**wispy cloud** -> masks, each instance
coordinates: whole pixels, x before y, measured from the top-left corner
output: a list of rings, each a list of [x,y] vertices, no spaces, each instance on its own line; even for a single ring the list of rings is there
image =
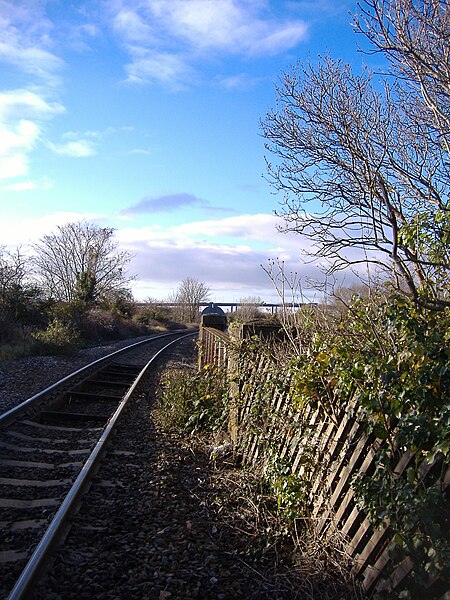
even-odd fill
[[[39,127],[33,122],[26,120],[21,120],[18,124],[13,127],[8,128],[0,123],[0,179],[6,179],[13,178],[27,174],[28,170],[28,153],[33,149],[40,132]]]
[[[190,194],[184,193],[177,194],[173,194],[155,197],[146,197],[141,200],[137,204],[133,205],[122,211],[123,215],[141,214],[148,213],[160,213],[171,212],[189,206],[205,206],[206,202]]]
[[[138,12],[138,5],[133,6],[133,3],[128,7],[126,2],[116,3],[117,9],[113,18],[113,25],[117,32],[129,43],[145,43],[147,44],[155,38],[151,24]]]
[[[62,212],[49,213],[37,218],[29,217],[25,214],[20,222],[20,227],[17,226],[17,219],[9,217],[5,214],[0,221],[0,238],[4,244],[12,248],[19,246],[23,247],[27,244],[34,243],[44,236],[56,231],[56,228],[67,223],[81,221],[85,220],[102,224],[107,222],[107,216],[92,212],[60,211]]]
[[[77,52],[83,52],[90,51],[92,41],[100,37],[101,33],[100,28],[96,24],[88,22],[72,26],[66,36],[66,43]]]
[[[34,2],[18,3],[7,0],[0,0],[0,60],[16,67],[36,79],[44,81],[46,85],[54,86],[60,84],[59,74],[65,62],[51,51],[50,33],[52,29],[52,24],[45,16],[42,3]]]
[[[57,102],[48,101],[43,95],[24,88],[0,92],[0,121],[4,123],[7,122],[13,122],[24,118],[40,120],[50,118],[57,114],[64,112],[64,106]]]
[[[34,148],[41,134],[42,122],[64,111],[64,107],[58,102],[48,99],[60,82],[60,73],[65,63],[53,52],[50,36],[52,25],[44,13],[44,5],[40,2],[15,2],[7,0],[0,0],[0,67],[4,70],[9,67],[12,71],[24,74],[28,80],[28,84],[21,89],[4,90],[0,92],[0,178],[5,179],[15,178],[27,175],[29,170],[29,155]]]
[[[104,139],[112,135],[119,133],[130,131],[129,127],[119,128],[109,127],[103,130],[69,131],[62,134],[61,138],[63,141],[58,143],[48,140],[46,142],[47,147],[56,154],[63,156],[78,158],[82,158],[94,156],[98,153],[97,147]]]
[[[244,90],[253,88],[256,85],[261,81],[261,78],[252,77],[245,73],[239,73],[239,74],[228,76],[222,76],[217,78],[217,82],[219,86],[225,89],[230,90],[240,89]]]
[[[242,239],[246,241],[262,241],[266,244],[276,237],[278,237],[276,226],[280,224],[280,219],[272,214],[262,213],[261,214],[241,215],[217,219],[206,220],[184,224],[173,228],[178,233],[176,234],[190,237],[199,235],[211,238],[233,238]]]
[[[143,156],[151,155],[151,153],[149,150],[142,148],[134,148],[130,150],[129,153],[133,155],[145,155]]]
[[[25,181],[27,182],[23,182],[7,185],[2,188],[5,191],[28,191],[36,189],[37,186],[35,182],[29,181]]]
[[[183,40],[192,48],[199,50],[222,50],[229,53],[246,55],[267,54],[276,54],[291,48],[304,39],[307,29],[306,24],[300,20],[280,20],[264,12],[264,4],[237,0],[225,0],[212,2],[208,0],[150,0],[147,4],[151,16],[157,19],[172,36],[179,40]]]
[[[37,190],[35,189],[45,190],[52,189],[53,185],[52,181],[46,177],[44,177],[37,181],[27,181],[19,182],[3,186],[3,191],[12,191],[19,192]]]
[[[294,17],[280,20],[276,15],[276,11],[270,12],[270,3],[238,0],[145,0],[116,0],[110,9],[114,30],[131,57],[131,61],[126,67],[129,82],[138,83],[156,82],[177,89],[184,87],[196,78],[198,61],[210,60],[211,56],[237,56],[249,58],[275,55],[292,49],[307,37],[308,27],[304,20]],[[229,86],[234,84],[229,76]]]
[[[172,54],[138,47],[134,47],[129,49],[133,60],[125,68],[128,76],[127,80],[131,83],[143,84],[148,83],[157,83],[176,91],[186,88],[189,83],[195,78],[195,71],[181,55]]]
[[[82,139],[75,141],[71,141],[61,144],[55,144],[47,140],[48,147],[56,154],[63,156],[78,158],[82,158],[94,156],[97,152],[93,143],[91,140]]]

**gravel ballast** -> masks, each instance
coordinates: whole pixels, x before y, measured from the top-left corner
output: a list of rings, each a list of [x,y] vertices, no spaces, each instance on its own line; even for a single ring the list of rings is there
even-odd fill
[[[103,357],[133,343],[148,339],[148,335],[137,338],[108,343],[89,348],[83,349],[69,356],[34,356],[16,360],[0,362],[0,413],[3,413],[60,380],[71,373],[93,361]]]
[[[241,510],[238,488],[236,495],[237,501],[231,512],[225,507],[228,490],[221,486],[220,464],[211,459],[211,450],[216,442],[212,437],[193,438],[162,430],[158,423],[155,401],[157,376],[149,382],[148,390],[135,397],[123,416],[110,448],[87,495],[74,519],[71,530],[62,547],[56,552],[53,564],[33,591],[34,600],[73,600],[109,599],[188,600],[192,598],[222,600],[246,599],[250,600],[313,599],[351,598],[340,582],[330,586],[329,577],[324,577],[325,586],[319,581],[305,581],[310,592],[304,594],[305,585],[295,586],[299,573],[289,565],[291,556],[281,557],[274,553],[250,550],[248,536],[239,533]],[[195,347],[190,338],[171,354],[172,364],[196,366]],[[277,561],[282,568],[273,568]]]

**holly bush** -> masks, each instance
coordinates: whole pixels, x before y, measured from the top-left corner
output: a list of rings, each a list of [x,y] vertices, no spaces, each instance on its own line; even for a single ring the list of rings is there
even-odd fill
[[[376,526],[388,522],[394,534],[391,550],[392,558],[396,564],[408,556],[414,560],[414,574],[406,580],[405,588],[394,592],[405,598],[413,597],[423,589],[426,581],[436,576],[448,581],[450,570],[450,521],[444,479],[450,456],[450,346],[450,313],[448,309],[437,311],[418,306],[406,297],[393,296],[380,303],[359,299],[352,303],[346,316],[331,331],[317,330],[306,351],[297,356],[293,366],[293,399],[299,407],[309,403],[322,408],[330,419],[337,419],[340,407],[349,405],[349,398],[355,400],[353,411],[367,435],[378,441],[374,472],[359,475],[352,482],[357,498]],[[402,473],[398,472],[398,461],[405,452],[410,452],[410,460]]]

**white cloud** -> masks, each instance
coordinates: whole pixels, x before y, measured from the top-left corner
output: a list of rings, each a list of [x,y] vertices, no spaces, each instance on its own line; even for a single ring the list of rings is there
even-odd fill
[[[15,47],[11,45],[0,42],[0,59],[13,64],[29,74],[40,77],[45,80],[47,84],[54,85],[58,84],[60,80],[54,73],[62,66],[63,62],[52,54],[44,50],[37,48],[25,48]]]
[[[51,142],[47,142],[48,147],[56,154],[63,156],[79,158],[83,158],[93,156],[96,154],[96,150],[91,140],[83,140],[72,141],[62,144],[55,144]]]
[[[18,89],[0,92],[0,179],[8,179],[26,175],[29,170],[29,155],[34,148],[41,135],[41,127],[40,122],[64,111],[64,107],[60,104],[55,102],[49,102],[43,97],[35,92],[24,89]]]
[[[84,220],[89,221],[96,222],[100,224],[107,221],[106,216],[95,213],[83,213],[66,211],[53,213],[36,218],[28,218],[25,216],[20,222],[20,227],[17,226],[17,218],[13,217],[3,216],[0,220],[0,238],[3,244],[11,248],[36,242],[44,236],[56,231],[57,226],[60,226],[70,222],[75,222]]]
[[[117,135],[121,135],[123,140],[123,135],[133,133],[134,127],[124,126],[119,128],[111,127],[107,127],[101,130],[67,131],[61,134],[59,143],[48,139],[43,142],[56,155],[77,158],[84,158],[98,155],[98,148],[106,139]]]
[[[176,90],[184,88],[186,83],[190,81],[194,76],[194,71],[182,57],[172,54],[154,51],[150,51],[140,48],[134,48],[130,50],[134,60],[125,67],[128,77],[128,82],[142,84],[143,83],[156,82]]]
[[[249,52],[254,55],[263,54],[272,55],[294,47],[301,41],[305,39],[307,32],[307,26],[302,23],[288,22],[274,28],[270,28],[265,27],[262,35],[254,38],[249,46]]]
[[[205,237],[228,237],[267,241],[277,236],[276,226],[281,222],[279,218],[271,214],[251,214],[229,217],[221,219],[195,222],[173,227],[173,232],[191,236],[201,235]]]
[[[261,81],[261,78],[251,77],[244,73],[240,73],[240,74],[217,78],[218,85],[224,88],[229,90],[240,89],[249,89]]]
[[[13,178],[24,175],[28,172],[28,159],[27,154],[33,147],[39,135],[40,131],[39,127],[33,122],[26,120],[22,120],[14,127],[9,129],[0,123],[0,179],[4,179]]]
[[[27,182],[22,182],[8,185],[1,188],[5,191],[26,191],[33,190],[37,188],[37,184],[35,182],[29,181],[25,181]]]
[[[180,226],[164,227],[157,225],[142,227],[120,227],[114,232],[121,250],[127,250],[134,255],[128,273],[138,275],[133,287],[138,300],[151,296],[164,300],[187,275],[206,283],[213,291],[215,300],[234,301],[247,296],[260,296],[267,302],[278,301],[274,287],[263,267],[268,267],[268,260],[278,258],[285,261],[286,274],[292,271],[297,272],[304,288],[308,288],[308,279],[324,280],[318,267],[301,259],[300,254],[302,243],[300,236],[279,234],[276,229],[274,216],[269,214],[247,215],[239,217],[189,223]],[[18,229],[16,220],[7,217],[0,219],[0,238],[4,244],[10,247],[29,244],[56,230],[57,226],[83,220],[111,226],[111,218],[106,214],[61,212],[47,215],[38,219],[24,218]],[[206,238],[204,233],[207,229],[212,234]],[[311,299],[313,293],[307,292]]]
[[[45,190],[51,189],[53,186],[53,182],[49,179],[44,177],[37,181],[27,181],[19,182],[7,185],[2,188],[5,191],[15,191],[19,192],[24,191],[29,191],[38,189]]]
[[[143,245],[147,247],[174,247],[207,250],[215,249],[224,254],[236,252],[237,248],[241,252],[251,251],[256,247],[263,249],[272,257],[277,256],[284,251],[286,256],[293,256],[299,254],[300,236],[293,234],[282,234],[278,232],[277,227],[281,222],[279,218],[271,214],[261,213],[190,222],[166,227],[155,225],[140,227],[122,227],[118,233],[121,242],[129,246],[136,244]],[[303,248],[307,249],[304,243]]]
[[[158,13],[165,22],[168,29],[172,30],[174,34],[181,38],[185,38],[193,47],[220,48],[229,48],[234,42],[239,30],[243,27],[246,20],[246,16],[243,11],[234,0],[222,0],[222,2],[211,2],[203,0],[178,1],[180,0],[162,1],[149,2],[153,7],[154,13]]]
[[[26,155],[21,153],[11,153],[7,156],[2,156],[0,153],[0,179],[6,179],[13,178],[27,174],[28,170],[28,161]]]
[[[230,55],[249,57],[273,55],[292,49],[307,37],[307,26],[304,21],[297,18],[282,20],[269,13],[267,3],[237,0],[141,0],[117,0],[111,7],[113,27],[133,60],[126,67],[129,82],[156,82],[178,89],[191,80],[195,73],[195,66],[199,60],[209,60],[211,56]]]
[[[34,77],[45,81],[46,85],[54,86],[59,84],[59,72],[65,63],[50,50],[50,33],[52,26],[43,13],[43,6],[34,2],[21,5],[3,0],[0,3],[0,61],[7,63]]]
[[[96,24],[88,22],[73,26],[69,32],[65,32],[65,45],[70,47],[79,52],[86,52],[91,50],[90,44],[92,40],[101,36],[101,30]]]
[[[223,0],[219,2],[208,0],[150,0],[147,4],[151,15],[159,21],[176,38],[187,41],[192,48],[225,50],[234,54],[274,54],[293,47],[305,38],[307,28],[303,21],[293,20],[282,22],[269,16],[265,16],[262,11],[263,5],[235,0]]]
[[[0,92],[0,122],[10,121],[14,121],[20,118],[48,119],[65,111],[64,106],[57,102],[49,102],[41,95],[27,89],[16,89],[7,91]]]
[[[129,154],[136,155],[143,155],[145,156],[153,154],[149,151],[149,150],[141,148],[134,148],[129,151]]]
[[[113,20],[114,27],[119,34],[124,37],[130,42],[147,42],[154,37],[152,28],[142,17],[131,9],[121,8],[114,17]]]
[[[300,271],[302,277],[319,277],[317,267],[300,261],[300,251],[301,242],[299,236],[279,234],[275,225],[280,221],[272,214],[248,214],[235,217],[195,222],[164,228],[158,225],[143,227],[122,227],[117,232],[117,238],[122,246],[135,255],[131,269],[138,274],[136,292],[142,298],[149,296],[165,298],[185,276],[192,276],[204,282],[224,298],[231,300],[250,295],[262,295],[268,302],[275,293],[273,286],[261,265],[267,266],[269,259],[284,259],[288,269]]]

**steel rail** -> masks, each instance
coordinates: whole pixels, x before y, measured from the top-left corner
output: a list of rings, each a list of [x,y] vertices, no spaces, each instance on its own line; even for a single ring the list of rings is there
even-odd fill
[[[162,352],[174,344],[187,337],[195,335],[196,330],[170,342],[156,353],[144,367],[130,388],[109,420],[107,426],[57,512],[26,565],[9,595],[8,600],[23,600],[44,567],[44,563],[68,519],[77,501],[80,497],[89,480],[93,476],[106,444],[122,412],[133,393],[150,366]]]
[[[98,359],[82,367],[29,398],[18,405],[8,410],[0,415],[0,427],[6,425],[19,416],[27,412],[31,407],[40,402],[43,398],[56,389],[66,383],[95,366],[98,366],[116,356],[127,352],[131,349],[138,346],[149,343],[157,339],[174,335],[178,335],[186,330],[176,330],[176,331],[164,334],[157,334],[145,339],[125,347]],[[193,335],[197,331],[186,334]]]

